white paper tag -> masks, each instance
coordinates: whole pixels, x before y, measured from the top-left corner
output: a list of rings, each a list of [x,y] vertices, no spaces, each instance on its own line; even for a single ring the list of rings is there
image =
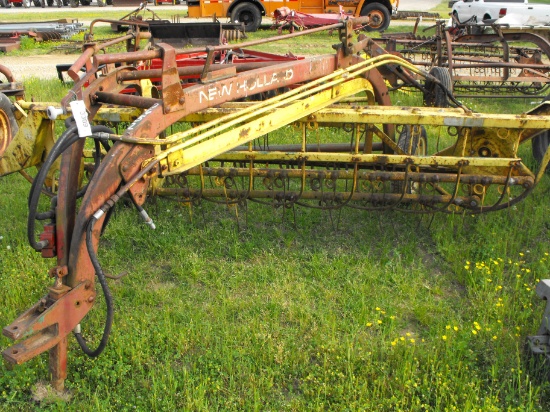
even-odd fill
[[[86,137],[92,134],[90,123],[89,123],[87,111],[84,103],[82,100],[70,101],[71,110],[77,126],[79,137]]]

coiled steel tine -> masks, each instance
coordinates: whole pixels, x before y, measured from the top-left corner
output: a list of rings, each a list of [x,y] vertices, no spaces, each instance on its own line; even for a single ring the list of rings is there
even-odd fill
[[[398,200],[394,203],[379,207],[368,207],[366,208],[353,205],[350,205],[350,207],[359,209],[363,210],[376,211],[382,211],[393,210],[397,208],[402,202],[405,196],[408,179],[408,175],[410,170],[410,164],[406,165],[404,180],[403,190],[401,191],[401,195]],[[407,210],[401,209],[405,212]],[[384,191],[384,195],[386,194]],[[384,184],[385,186],[385,181]]]
[[[324,210],[335,210],[340,209],[348,205],[356,191],[358,172],[358,164],[356,163],[354,167],[353,184],[352,190],[346,199],[341,203],[337,205],[333,206],[317,206],[297,201],[295,203],[301,206]],[[322,198],[324,193],[322,192]],[[351,204],[350,207],[354,207]]]
[[[462,175],[463,164],[461,163],[460,165],[457,173],[457,177],[454,190],[450,200],[443,206],[439,208],[436,208],[432,209],[433,213],[442,212],[445,210],[453,203],[457,196],[459,191],[461,175]]]
[[[488,212],[490,211],[497,210],[498,207],[502,202],[508,190],[512,172],[513,170],[513,166],[510,166],[503,190],[500,197],[499,198],[494,204],[487,209],[484,210],[484,212]],[[504,206],[509,208],[510,202],[508,200],[508,204]]]
[[[453,202],[456,199],[460,185],[460,181],[462,170],[463,165],[460,165],[457,175],[457,179],[455,185],[454,191],[452,195],[450,200],[443,206],[439,208],[432,208],[428,210],[414,210],[400,209],[400,211],[404,213],[427,214],[433,214],[441,212],[444,213],[455,213],[447,210],[447,209]]]

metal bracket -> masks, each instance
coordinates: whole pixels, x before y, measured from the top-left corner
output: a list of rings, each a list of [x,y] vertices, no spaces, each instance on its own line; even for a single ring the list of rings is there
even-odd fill
[[[547,302],[541,325],[536,335],[528,336],[527,341],[533,354],[544,354],[550,358],[550,279],[543,279],[536,285],[536,292],[539,297],[547,301]]]
[[[15,364],[23,363],[58,344],[67,336],[89,311],[93,307],[96,291],[85,281],[56,299],[49,294],[24,313],[15,321],[3,329],[3,334],[12,340],[25,339],[5,350],[2,354],[6,361]]]

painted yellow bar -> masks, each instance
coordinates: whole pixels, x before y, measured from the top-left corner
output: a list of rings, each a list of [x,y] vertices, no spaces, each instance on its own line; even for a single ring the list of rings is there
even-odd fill
[[[299,120],[306,122],[329,123],[391,124],[415,124],[439,126],[522,129],[550,129],[550,115],[506,114],[467,113],[460,109],[448,108],[434,108],[386,106],[363,106],[354,108],[337,106],[331,106]],[[239,106],[226,106],[210,109],[187,116],[184,120],[194,122],[205,122],[239,110]]]
[[[166,167],[166,172],[175,173],[181,172],[189,169],[252,140],[311,114],[346,97],[354,95],[363,90],[372,90],[370,83],[365,79],[360,77],[324,90],[303,99],[295,100],[285,105],[281,105],[274,111],[269,111],[264,115],[232,128],[228,128],[223,124],[194,138],[195,144],[190,147],[190,141],[184,142],[174,146],[159,154],[156,158],[162,161],[161,166]]]
[[[269,151],[271,152],[254,151],[252,152],[242,151],[236,152],[227,152],[215,157],[215,160],[224,161],[252,161],[259,162],[282,161],[297,162],[301,161],[314,162],[354,163],[367,164],[392,165],[401,165],[405,164],[410,160],[413,165],[436,167],[440,166],[457,168],[461,166],[480,167],[510,167],[520,163],[522,159],[516,158],[466,157],[444,156],[416,156],[404,155],[370,154],[334,153],[306,152],[288,153]]]
[[[440,126],[496,128],[525,129],[550,129],[550,115],[506,114],[468,113],[461,109],[449,108],[404,107],[396,106],[371,106],[343,107],[340,105],[323,108],[316,113],[295,121],[326,123],[416,124]],[[235,114],[245,108],[250,107],[252,103],[228,103],[219,108],[214,108],[195,113],[182,118],[182,122],[208,122],[230,114]],[[94,119],[95,121],[130,122],[134,120],[143,112],[139,109],[110,106],[103,106]],[[45,117],[48,105],[57,105],[53,103],[46,103],[18,102],[23,109],[34,111]],[[58,119],[65,119],[68,115],[61,115]]]

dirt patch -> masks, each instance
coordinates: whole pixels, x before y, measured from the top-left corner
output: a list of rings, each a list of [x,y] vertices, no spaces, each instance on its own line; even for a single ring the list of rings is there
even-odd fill
[[[56,65],[61,64],[71,64],[75,62],[80,55],[41,55],[37,56],[11,57],[2,57],[0,63],[8,68],[13,74],[17,82],[25,79],[33,77],[42,79],[57,78],[57,74]]]
[[[52,386],[44,382],[39,382],[33,387],[32,396],[32,400],[37,403],[43,406],[44,405],[53,404],[61,401],[65,403],[70,401],[73,395],[68,391],[58,391],[52,388]]]

